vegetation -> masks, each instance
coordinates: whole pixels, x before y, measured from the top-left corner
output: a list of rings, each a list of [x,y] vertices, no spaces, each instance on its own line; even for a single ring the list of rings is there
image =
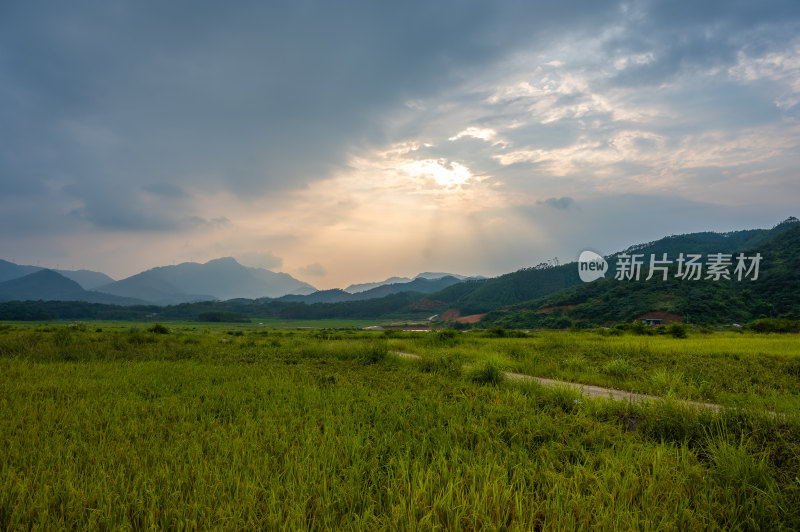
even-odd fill
[[[208,311],[199,313],[197,317],[197,321],[204,322],[213,322],[246,323],[251,320],[245,315],[240,313],[225,311]]]
[[[254,320],[390,320],[395,319],[424,320],[449,307],[463,314],[489,313],[477,326],[484,328],[500,327],[506,329],[593,327],[629,322],[642,314],[655,310],[664,310],[680,315],[693,324],[710,325],[741,323],[763,318],[800,319],[800,303],[795,296],[800,289],[800,221],[790,219],[770,230],[754,230],[722,234],[708,233],[674,236],[630,248],[625,252],[675,256],[679,253],[761,253],[763,260],[758,281],[711,280],[683,281],[674,278],[674,266],[669,280],[619,281],[610,278],[585,284],[580,282],[575,263],[563,265],[542,264],[495,278],[458,283],[432,294],[404,292],[368,300],[333,303],[308,303],[326,295],[289,296],[276,300],[267,299],[196,302],[161,307],[150,305],[121,306],[70,301],[13,301],[0,303],[0,320],[30,321],[65,320],[129,320],[144,321],[153,319],[228,322]],[[616,255],[608,258],[610,271],[615,271]],[[471,325],[456,323],[456,327],[467,328]]]
[[[266,330],[258,327],[170,326],[166,335],[156,326],[74,324],[40,326],[2,325],[0,333],[0,529],[65,528],[389,529],[402,528],[577,529],[797,529],[800,525],[800,423],[797,418],[800,365],[796,336],[747,332],[651,336],[620,329],[607,332],[540,333],[519,338],[452,331],[434,333]],[[666,403],[628,404],[584,397],[568,387],[552,388],[502,378],[505,369],[667,395]],[[720,412],[681,406],[676,399],[700,396],[734,407]],[[394,351],[416,353],[419,361],[390,355]]]
[[[580,285],[551,295],[492,312],[480,322],[483,327],[501,326],[507,328],[567,328],[575,324],[591,327],[604,326],[630,321],[652,310],[665,310],[681,316],[691,323],[703,325],[741,323],[763,318],[782,318],[795,321],[800,318],[800,301],[796,296],[800,291],[800,223],[792,221],[775,229],[773,238],[747,253],[761,253],[763,259],[758,279],[754,281],[710,280],[685,281],[674,278],[674,267],[666,281],[656,278],[646,281],[620,281],[610,278]],[[643,268],[642,279],[648,275]]]
[[[676,288],[697,288],[693,283],[670,283],[663,285],[653,281],[646,283],[622,283],[607,281],[583,285],[579,279],[576,264],[571,262],[560,266],[543,264],[533,268],[527,268],[492,279],[457,284],[429,296],[433,299],[445,301],[465,315],[495,311],[497,316],[510,306],[534,309],[556,305],[569,305],[591,301],[601,293],[607,306],[593,309],[587,316],[576,316],[578,320],[592,319],[595,324],[632,319],[634,314],[659,309],[668,294],[672,294]],[[790,218],[770,230],[752,230],[723,233],[707,232],[673,236],[628,248],[624,252],[660,256],[663,252],[674,258],[680,253],[734,253],[759,249],[770,265],[783,264],[800,261],[800,224],[796,218]],[[701,292],[682,294],[678,297],[671,297],[672,301],[688,300],[686,312],[692,310],[692,316],[716,316],[715,312],[721,308],[728,310],[742,308],[741,301],[724,294],[716,302],[715,297],[722,284],[716,283],[697,283],[702,286]],[[778,295],[779,307],[790,307],[796,304],[790,297],[800,289],[798,269],[785,268],[775,272],[773,279],[760,283],[772,294]],[[571,320],[559,323],[560,316],[530,314],[517,325],[510,321],[491,320],[489,325],[500,324],[510,327],[546,327],[565,328],[570,326]],[[746,320],[774,310],[769,296],[757,298],[763,305],[749,313],[745,311],[737,319]],[[640,290],[646,291],[646,299],[629,303],[630,296]],[[617,254],[608,258],[610,272],[616,271]],[[795,288],[794,292],[781,292],[779,285],[790,284]],[[703,301],[713,301],[709,306],[703,308]],[[608,293],[612,287],[618,291]]]
[[[430,311],[408,309],[409,305],[420,298],[420,294],[406,292],[369,300],[334,303],[318,303],[310,304],[272,300],[235,300],[220,302],[212,301],[180,304],[162,307],[149,305],[120,306],[72,301],[24,301],[0,302],[0,320],[9,321],[97,320],[116,320],[147,321],[157,315],[159,319],[220,322],[247,321],[251,319],[301,320],[344,319],[367,319],[398,317],[430,316]]]

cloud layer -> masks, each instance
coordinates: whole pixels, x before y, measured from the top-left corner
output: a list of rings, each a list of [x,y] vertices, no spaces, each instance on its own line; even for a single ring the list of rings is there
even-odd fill
[[[431,269],[490,274],[500,273],[588,246],[623,245],[680,231],[772,225],[799,205],[800,4],[794,1],[738,2],[595,1],[550,3],[484,2],[293,2],[282,5],[255,3],[172,2],[167,5],[120,1],[47,5],[31,2],[0,8],[0,218],[4,258],[103,269],[118,277],[160,264],[233,255],[257,265],[283,269],[327,287]],[[630,226],[637,205],[662,206],[644,211],[646,234]]]

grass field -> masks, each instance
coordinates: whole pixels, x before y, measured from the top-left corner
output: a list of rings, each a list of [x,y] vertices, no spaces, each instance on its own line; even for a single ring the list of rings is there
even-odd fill
[[[0,326],[0,529],[60,528],[397,529],[729,529],[798,529],[800,522],[800,423],[796,415],[774,416],[760,410],[764,404],[786,413],[795,405],[800,378],[797,336],[692,335],[688,338],[607,336],[596,333],[539,333],[527,338],[486,338],[479,334],[266,330],[262,328],[108,327],[104,324]],[[738,407],[719,413],[682,407],[675,402],[636,405],[583,398],[574,390],[500,381],[498,368],[684,397],[700,396]],[[418,362],[391,356],[394,349],[420,354]]]
[[[530,375],[603,386],[680,399],[706,401],[739,408],[790,413],[800,412],[800,338],[796,335],[765,335],[730,333],[695,334],[685,339],[665,335],[649,336],[626,335],[609,336],[601,332],[582,332],[568,333],[557,331],[538,332],[522,338],[486,338],[477,334],[454,334],[452,330],[417,338],[398,338],[389,340],[394,349],[421,355],[429,363],[455,357],[466,365],[490,359],[504,369]]]
[[[328,328],[337,329],[358,328],[373,325],[378,325],[383,322],[378,320],[336,319],[304,320],[294,320],[274,318],[253,318],[246,322],[238,323],[188,321],[171,321],[169,324],[172,329],[185,332],[209,329],[241,330],[253,330],[257,328],[272,329],[324,329]],[[126,330],[135,327],[145,328],[145,324],[120,321],[104,321],[91,324],[94,329],[98,327],[104,330],[117,330],[122,329]],[[21,327],[33,325],[40,327],[48,327],[51,323],[39,322],[8,322]],[[73,325],[84,327],[89,327],[87,323],[77,322]]]

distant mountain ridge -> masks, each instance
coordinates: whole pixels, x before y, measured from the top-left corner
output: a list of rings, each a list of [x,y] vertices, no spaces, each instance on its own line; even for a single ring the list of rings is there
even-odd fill
[[[114,279],[104,273],[82,269],[80,270],[63,270],[55,269],[56,272],[78,283],[86,290],[94,290],[104,285],[114,282]]]
[[[82,288],[80,284],[53,270],[45,269],[40,269],[35,272],[0,283],[0,301],[79,301],[127,306],[131,305],[144,304],[142,300],[122,297],[94,291],[88,291]]]
[[[448,275],[443,277],[431,278],[418,277],[411,281],[389,284],[381,284],[371,289],[355,293],[350,293],[344,290],[336,289],[320,291],[305,295],[287,295],[277,299],[278,301],[299,302],[308,304],[319,303],[333,303],[357,301],[380,298],[399,293],[406,292],[425,294],[429,294],[461,282],[457,277]]]
[[[114,279],[103,273],[84,269],[78,270],[72,270],[50,269],[74,281],[81,285],[81,287],[87,290],[92,290],[103,285],[114,282]],[[35,272],[47,269],[38,266],[24,265],[18,265],[8,261],[0,259],[0,282],[7,281],[25,276]]]
[[[352,284],[345,288],[343,291],[352,294],[358,293],[388,284],[405,283],[411,282],[412,278],[393,276],[382,281]]]
[[[466,276],[457,274],[442,272],[423,272],[413,278],[403,277],[391,277],[383,281],[366,283],[352,284],[343,290],[352,294],[363,292],[386,285],[392,285],[410,283],[418,279],[436,280],[446,277],[452,277],[460,281],[474,279],[483,279],[486,277],[480,276]]]
[[[416,315],[415,309],[436,309],[449,316],[490,313],[483,322],[526,327],[545,322],[529,313],[551,314],[550,307],[575,307],[557,310],[570,319],[590,323],[593,315],[625,319],[642,309],[684,312],[701,318],[738,319],[753,315],[771,316],[794,312],[797,306],[794,302],[800,288],[800,220],[790,218],[770,229],[756,229],[723,233],[703,232],[672,236],[633,246],[606,256],[610,268],[606,278],[612,277],[621,253],[661,256],[663,252],[673,259],[680,253],[704,254],[750,252],[754,250],[769,254],[769,263],[764,265],[764,279],[744,290],[705,283],[667,283],[662,286],[654,281],[628,285],[601,280],[585,284],[581,282],[576,262],[555,266],[544,264],[488,279],[477,279],[426,272],[409,281],[390,283],[365,283],[347,288],[378,284],[369,289],[354,293],[338,289],[319,291],[287,274],[243,266],[232,258],[215,259],[204,264],[190,263],[154,268],[122,280],[106,284],[95,291],[87,291],[54,272],[44,274],[40,268],[0,261],[0,278],[15,277],[0,284],[0,300],[53,300],[96,301],[100,298],[119,297],[112,304],[144,303],[164,306],[197,301],[228,300],[233,307],[246,309],[253,304],[253,312],[278,312],[297,317],[347,316],[377,317],[391,310],[395,315]],[[414,305],[424,297],[426,305]]]
[[[289,293],[311,293],[317,290],[312,285],[298,280],[286,273],[277,273],[265,269],[247,267],[239,264],[232,256],[209,261],[203,264],[188,262],[172,266],[156,267],[127,278],[98,288],[103,292],[126,297],[137,297],[161,305],[216,299],[223,300],[242,298],[279,297]]]
[[[0,282],[3,282],[22,277],[43,269],[35,266],[20,265],[4,260],[0,259]]]

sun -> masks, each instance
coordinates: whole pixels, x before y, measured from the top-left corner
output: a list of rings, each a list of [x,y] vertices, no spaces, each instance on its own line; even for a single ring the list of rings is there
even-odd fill
[[[454,161],[449,162],[445,159],[426,159],[412,162],[403,166],[403,169],[411,175],[418,178],[431,179],[440,187],[448,189],[458,188],[472,180],[473,176],[469,168],[462,164]]]

